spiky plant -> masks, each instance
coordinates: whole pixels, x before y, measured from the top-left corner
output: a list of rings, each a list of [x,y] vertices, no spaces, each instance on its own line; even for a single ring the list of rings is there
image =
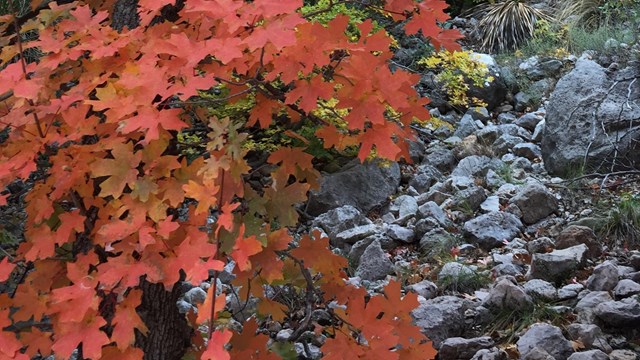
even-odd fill
[[[515,49],[524,43],[533,36],[537,21],[541,19],[549,19],[548,15],[526,3],[519,0],[505,0],[503,1],[482,4],[475,8],[473,11],[477,18],[481,18],[479,25],[479,29],[482,42],[481,46],[484,51],[498,52]]]

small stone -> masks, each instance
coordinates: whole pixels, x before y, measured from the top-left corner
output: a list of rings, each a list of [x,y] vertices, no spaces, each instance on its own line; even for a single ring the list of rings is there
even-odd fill
[[[526,282],[523,287],[525,292],[530,295],[534,298],[540,299],[546,301],[551,301],[557,299],[557,289],[550,283],[546,281],[539,279],[533,279]]]
[[[192,308],[194,308],[190,303],[184,300],[178,300],[176,303],[178,310],[181,314],[185,314],[189,312]]]
[[[558,290],[558,299],[561,300],[565,300],[577,297],[580,292],[584,289],[584,285],[577,283],[573,284],[569,284],[563,287]]]
[[[488,349],[494,347],[494,341],[488,336],[484,336],[482,337],[467,339],[460,337],[449,338],[444,341],[441,346],[438,353],[440,359],[470,359],[481,349]]]
[[[488,295],[483,302],[483,306],[500,310],[504,309],[509,310],[523,311],[533,308],[533,303],[532,298],[520,287],[509,279],[503,279],[493,286]]]
[[[193,305],[205,303],[204,302],[207,296],[207,294],[202,288],[198,287],[194,287],[185,293],[184,298],[187,302]]]
[[[281,342],[287,342],[291,337],[292,334],[293,336],[293,329],[282,329],[284,330],[280,330],[276,335],[276,341]]]
[[[415,241],[415,234],[413,230],[394,224],[390,224],[386,230],[386,234],[391,238],[395,240],[400,241],[404,243],[411,243]]]
[[[612,360],[636,360],[637,358],[636,354],[633,352],[634,351],[617,349],[618,350],[613,350],[609,355],[609,359]]]
[[[360,240],[376,233],[378,227],[374,224],[364,225],[355,227],[341,232],[335,235],[335,240],[338,245],[342,243],[352,244]]]
[[[609,301],[601,303],[595,307],[595,315],[606,324],[615,327],[635,327],[640,326],[640,304],[636,298],[626,298],[620,301]]]
[[[360,262],[354,275],[361,277],[364,280],[374,281],[375,280],[381,280],[393,272],[394,266],[382,248],[379,240],[375,240],[368,246],[360,258]]]
[[[590,227],[575,225],[570,225],[561,231],[556,240],[556,249],[562,249],[581,244],[586,244],[589,250],[586,255],[590,258],[596,258],[600,256],[602,252],[602,244],[598,241],[594,232]]]
[[[417,283],[409,285],[407,289],[414,292],[419,295],[424,297],[426,299],[430,299],[434,297],[437,293],[438,289],[436,284],[428,280],[424,280]]]
[[[600,350],[595,349],[597,350],[590,350],[582,352],[572,354],[567,360],[608,360],[609,356],[605,353]]]

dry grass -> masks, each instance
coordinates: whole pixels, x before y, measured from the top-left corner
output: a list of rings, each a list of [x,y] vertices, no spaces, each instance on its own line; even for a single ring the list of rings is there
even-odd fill
[[[514,49],[522,45],[533,36],[537,21],[541,19],[549,19],[548,15],[526,3],[516,0],[504,0],[499,2],[482,4],[472,10],[473,15],[480,19],[479,29],[482,42],[481,46],[484,51],[501,52]]]

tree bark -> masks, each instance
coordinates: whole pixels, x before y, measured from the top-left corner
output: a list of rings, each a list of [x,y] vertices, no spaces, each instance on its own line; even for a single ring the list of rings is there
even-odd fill
[[[191,337],[193,330],[188,324],[184,314],[179,313],[176,303],[182,294],[180,288],[179,283],[175,284],[171,292],[165,291],[163,284],[154,284],[142,279],[140,286],[143,292],[141,305],[136,309],[150,331],[145,336],[136,331],[136,345],[143,350],[145,360],[180,360],[191,343]]]

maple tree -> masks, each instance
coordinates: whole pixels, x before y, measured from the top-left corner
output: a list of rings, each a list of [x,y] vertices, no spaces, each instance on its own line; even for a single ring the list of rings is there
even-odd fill
[[[296,322],[290,341],[298,341],[307,330],[328,336],[322,350],[327,358],[423,359],[435,356],[432,345],[411,322],[410,311],[418,305],[414,294],[401,295],[400,283],[390,282],[382,295],[368,298],[366,290],[345,283],[346,260],[332,253],[327,239],[316,232],[294,240],[290,229],[299,223],[296,205],[305,201],[308,191],[318,187],[319,174],[304,146],[283,146],[267,156],[268,181],[264,186],[247,181],[256,170],[248,163],[247,130],[312,120],[320,127],[315,134],[329,147],[361,143],[358,156],[363,162],[372,155],[392,160],[407,159],[412,119],[427,119],[426,99],[420,98],[412,87],[418,75],[389,70],[391,37],[385,30],[374,31],[371,19],[357,25],[359,37],[346,36],[349,18],[341,14],[325,25],[312,21],[314,14],[301,15],[302,0],[148,0],[130,1],[138,15],[129,26],[115,26],[115,11],[123,1],[33,1],[31,18],[0,17],[0,84],[4,84],[0,121],[8,136],[0,145],[0,190],[18,179],[34,181],[26,197],[25,237],[13,256],[0,260],[0,282],[15,277],[14,290],[0,295],[0,359],[27,359],[37,354],[68,358],[75,349],[81,359],[174,359],[189,356],[205,359],[266,359],[278,357],[267,336],[256,334],[260,320]],[[391,0],[375,5],[361,3],[396,21],[404,21],[408,33],[420,32],[437,47],[457,48],[458,32],[437,26],[448,19],[443,0]],[[239,299],[258,298],[257,316],[244,322],[242,331],[234,331],[227,318],[226,293],[219,290],[217,277],[231,259],[235,262],[233,285]],[[198,313],[179,314],[175,304],[183,280],[197,285],[210,278],[212,284]],[[193,160],[175,150],[179,131],[196,125],[207,128],[206,150]],[[254,104],[248,119],[216,118],[206,108],[214,103],[231,103],[250,98]],[[293,309],[265,290],[265,286],[292,288],[304,300],[301,309]],[[312,113],[324,100],[332,100],[345,115],[335,124]],[[333,315],[329,326],[312,322],[311,311],[320,308]],[[224,87],[226,96],[214,99],[202,98],[200,92]],[[26,49],[37,49],[43,54],[33,62],[25,60]],[[0,206],[16,200],[9,191],[1,191]],[[20,34],[37,30],[37,39],[26,42]],[[329,6],[360,1],[335,0]]]

